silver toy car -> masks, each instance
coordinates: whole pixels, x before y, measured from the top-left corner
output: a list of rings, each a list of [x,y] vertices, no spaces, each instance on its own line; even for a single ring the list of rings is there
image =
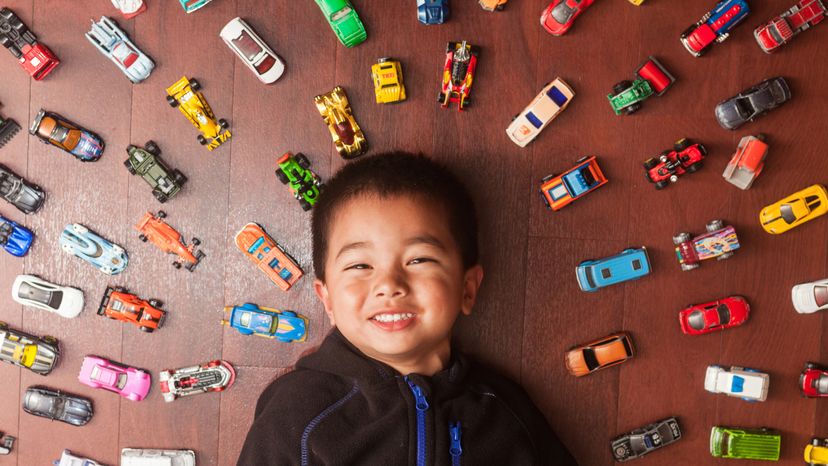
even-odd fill
[[[102,54],[112,60],[133,83],[139,83],[149,77],[154,67],[154,62],[134,45],[113,20],[104,15],[96,24],[93,20],[91,30],[85,36]]]

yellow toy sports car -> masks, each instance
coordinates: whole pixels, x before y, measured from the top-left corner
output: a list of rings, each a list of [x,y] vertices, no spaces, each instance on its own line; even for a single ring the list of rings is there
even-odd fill
[[[378,63],[372,65],[372,75],[374,83],[376,100],[377,103],[394,103],[406,100],[405,90],[402,79],[402,70],[399,62],[386,57],[378,59]]]
[[[324,121],[328,126],[336,149],[343,159],[352,159],[362,154],[367,150],[368,145],[363,133],[352,114],[346,93],[342,87],[336,86],[331,92],[315,96],[314,102]]]
[[[760,222],[765,231],[772,234],[780,234],[828,212],[828,192],[824,186],[816,184],[806,188],[762,209],[760,213]]]
[[[166,89],[168,104],[172,107],[177,107],[198,130],[202,133],[197,136],[199,143],[206,146],[211,151],[232,137],[227,129],[229,125],[227,121],[223,119],[216,120],[211,108],[199,90],[202,86],[194,79],[189,79],[185,76]]]

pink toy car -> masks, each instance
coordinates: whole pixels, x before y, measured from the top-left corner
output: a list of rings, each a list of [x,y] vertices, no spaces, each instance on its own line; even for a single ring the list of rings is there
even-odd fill
[[[133,401],[142,401],[147,395],[151,386],[150,374],[142,370],[121,365],[96,356],[85,356],[77,379],[82,383],[91,387],[105,389],[117,393],[126,398]]]

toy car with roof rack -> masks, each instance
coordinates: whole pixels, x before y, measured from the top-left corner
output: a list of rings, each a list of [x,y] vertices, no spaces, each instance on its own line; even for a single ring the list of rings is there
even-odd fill
[[[0,11],[0,44],[7,48],[18,61],[21,67],[36,80],[43,80],[60,62],[49,48],[39,42],[34,34],[11,9],[3,7]]]
[[[546,176],[541,181],[540,194],[547,208],[557,211],[607,183],[608,181],[599,167],[595,156],[585,156],[577,161],[575,166],[560,174]]]
[[[538,136],[540,132],[568,106],[575,93],[567,83],[560,78],[556,79],[546,85],[530,104],[521,112],[513,117],[512,121],[506,130],[507,136],[520,147],[524,147]]]
[[[760,222],[763,229],[770,234],[781,234],[802,224],[828,213],[828,190],[820,184],[815,184],[788,196],[763,208],[760,213]]]
[[[89,263],[105,274],[115,275],[124,271],[128,264],[128,256],[122,247],[105,239],[78,223],[66,225],[60,236],[59,241],[62,250],[79,258]]]
[[[171,170],[161,158],[160,148],[152,141],[148,141],[143,148],[130,144],[127,148],[128,159],[123,162],[130,174],[140,176],[152,189],[152,194],[160,203],[164,203],[176,196],[188,179],[178,170]]]
[[[449,18],[450,14],[449,0],[417,0],[417,5],[418,21],[423,24],[428,25],[433,25],[442,24]]]
[[[155,299],[145,300],[129,292],[124,288],[107,286],[104,295],[98,309],[97,314],[111,319],[133,324],[143,332],[150,333],[162,327],[166,317],[166,311],[159,309],[163,304]]]
[[[143,370],[121,364],[96,356],[89,355],[84,357],[78,377],[79,382],[91,387],[102,389],[116,393],[132,401],[141,401],[146,397],[151,387],[151,379],[150,374]]]
[[[184,116],[192,123],[195,128],[201,132],[197,137],[199,143],[206,146],[208,150],[212,151],[231,138],[231,134],[229,130],[229,123],[224,119],[216,119],[210,106],[200,91],[201,87],[199,81],[184,76],[171,86],[166,89],[167,94],[166,101],[172,107],[177,107]]]
[[[615,461],[623,462],[638,458],[671,444],[681,439],[682,433],[676,417],[671,417],[647,425],[617,437],[611,441],[611,448]]]
[[[685,137],[675,142],[673,149],[663,151],[659,156],[648,159],[643,164],[648,181],[654,184],[655,188],[660,190],[672,183],[677,181],[680,176],[686,173],[693,173],[702,167],[707,151],[704,145],[691,141]]]
[[[31,214],[37,212],[42,206],[47,196],[40,186],[31,183],[11,171],[7,166],[0,164],[0,196],[19,210],[25,214]]]
[[[707,233],[694,237],[689,233],[683,232],[674,236],[673,241],[676,246],[675,251],[682,270],[687,271],[697,268],[701,261],[714,258],[718,260],[724,260],[732,256],[740,245],[734,226],[729,225],[725,227],[722,220],[717,219],[709,222],[706,226]]]
[[[72,287],[62,286],[48,282],[34,275],[21,274],[16,277],[12,285],[12,299],[22,305],[41,309],[58,315],[65,318],[74,318],[80,314],[84,306],[83,291]]]
[[[75,426],[82,426],[87,424],[93,416],[93,409],[91,400],[43,387],[29,387],[23,395],[22,407],[24,411],[30,414],[52,420],[57,420]]]
[[[11,220],[0,215],[0,245],[10,254],[17,257],[24,257],[28,252],[34,239],[34,234],[28,229]]]
[[[182,235],[163,220],[168,215],[163,211],[158,211],[157,215],[148,211],[134,228],[139,232],[139,239],[143,242],[150,242],[165,253],[176,255],[178,259],[173,262],[174,268],[179,268],[183,265],[188,271],[193,272],[197,266],[206,255],[202,250],[195,251],[195,247],[200,245],[201,241],[197,238],[192,238],[190,246],[184,243]]]
[[[722,176],[726,181],[743,190],[749,189],[754,181],[760,174],[764,167],[764,161],[768,152],[768,145],[764,141],[764,136],[760,134],[756,136],[749,135],[742,138],[739,143],[736,151],[723,172]]]
[[[11,329],[6,322],[0,322],[0,361],[28,369],[40,375],[48,375],[58,363],[60,352],[57,338],[48,335],[41,337],[37,337],[22,331]]]
[[[115,21],[103,15],[98,22],[92,21],[91,30],[85,34],[86,39],[97,48],[103,55],[111,60],[128,78],[133,83],[140,83],[149,77],[154,67],[154,62],[131,41],[124,31],[120,29]]]
[[[826,8],[822,0],[800,0],[799,2],[781,14],[774,17],[769,21],[757,27],[754,31],[754,37],[764,53],[771,53],[790,41],[793,37],[824,20],[826,15]]]
[[[646,247],[629,248],[616,255],[600,259],[583,261],[576,268],[576,275],[579,286],[582,291],[593,292],[607,286],[641,278],[649,274],[651,269]]]
[[[272,237],[267,234],[261,225],[252,222],[247,224],[235,235],[234,240],[238,248],[272,281],[285,292],[303,276],[303,272],[296,262]]]
[[[470,93],[473,82],[479,54],[479,47],[468,44],[465,40],[461,42],[447,42],[441,85],[441,90],[438,96],[438,100],[442,108],[447,108],[452,103],[458,103],[458,110],[462,111],[471,104]]]
[[[571,27],[576,19],[593,4],[594,0],[553,0],[543,11],[540,18],[540,22],[542,26],[546,31],[555,36],[560,36],[566,33]]]
[[[55,146],[83,162],[97,161],[103,153],[105,145],[101,137],[94,133],[71,122],[58,114],[40,109],[29,130],[30,134],[36,136],[42,143]]]
[[[749,6],[746,0],[721,0],[697,22],[684,31],[680,36],[680,40],[689,53],[695,57],[699,57],[705,53],[714,42],[723,43],[729,36],[734,27],[743,21],[750,12]]]
[[[639,110],[643,101],[654,95],[661,96],[672,86],[676,79],[655,57],[650,56],[635,72],[636,79],[632,81],[627,80],[621,81],[615,84],[611,93],[606,96],[615,114],[620,116],[622,112],[628,115]]]
[[[569,373],[577,377],[581,377],[602,369],[608,368],[626,361],[634,356],[634,348],[630,336],[625,332],[619,332],[607,336],[596,341],[571,348],[565,355],[565,365]]]
[[[290,152],[286,152],[277,161],[278,166],[275,171],[276,176],[282,184],[286,184],[304,211],[309,211],[315,204],[320,194],[320,191],[324,186],[318,175],[310,169],[310,162],[304,154],[298,152],[295,156]]]
[[[220,392],[230,387],[235,379],[235,370],[231,364],[222,360],[214,360],[206,363],[172,370],[164,370],[159,373],[159,383],[165,402],[171,402],[181,397],[210,392]]]
[[[282,311],[271,308],[261,307],[251,303],[246,303],[240,306],[228,306],[224,307],[225,319],[220,323],[235,329],[243,335],[254,335],[277,340],[286,343],[306,341],[308,321],[306,317],[299,315],[293,311]]]
[[[683,333],[689,335],[699,335],[723,330],[741,325],[749,319],[750,307],[744,296],[732,296],[709,302],[689,306],[679,313],[680,326]]]
[[[19,124],[15,121],[9,118],[5,118],[0,115],[0,149],[7,143],[19,132],[20,128]]]
[[[705,390],[712,393],[721,393],[733,397],[737,397],[749,402],[762,401],[766,401],[769,384],[769,375],[754,369],[734,366],[727,368],[716,365],[711,365],[707,367],[704,384]]]

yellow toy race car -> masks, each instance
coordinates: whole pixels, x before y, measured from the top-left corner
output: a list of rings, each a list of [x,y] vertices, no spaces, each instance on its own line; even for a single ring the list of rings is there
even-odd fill
[[[402,79],[402,70],[399,62],[386,57],[378,59],[378,63],[372,65],[372,75],[374,83],[375,93],[377,103],[394,103],[406,100],[405,90]]]
[[[314,102],[325,123],[327,124],[337,151],[343,159],[352,159],[364,153],[368,147],[367,141],[364,135],[352,114],[346,93],[342,87],[336,86],[331,92],[315,96]]]
[[[211,151],[232,137],[231,133],[226,129],[230,126],[227,121],[223,119],[216,120],[211,108],[200,92],[201,85],[194,79],[189,79],[185,76],[166,89],[168,104],[172,107],[177,107],[198,130],[202,133],[197,136],[199,143],[206,146]]]
[[[772,234],[780,234],[828,212],[828,192],[824,186],[816,184],[806,188],[762,209],[760,213],[760,222],[764,230]]]

